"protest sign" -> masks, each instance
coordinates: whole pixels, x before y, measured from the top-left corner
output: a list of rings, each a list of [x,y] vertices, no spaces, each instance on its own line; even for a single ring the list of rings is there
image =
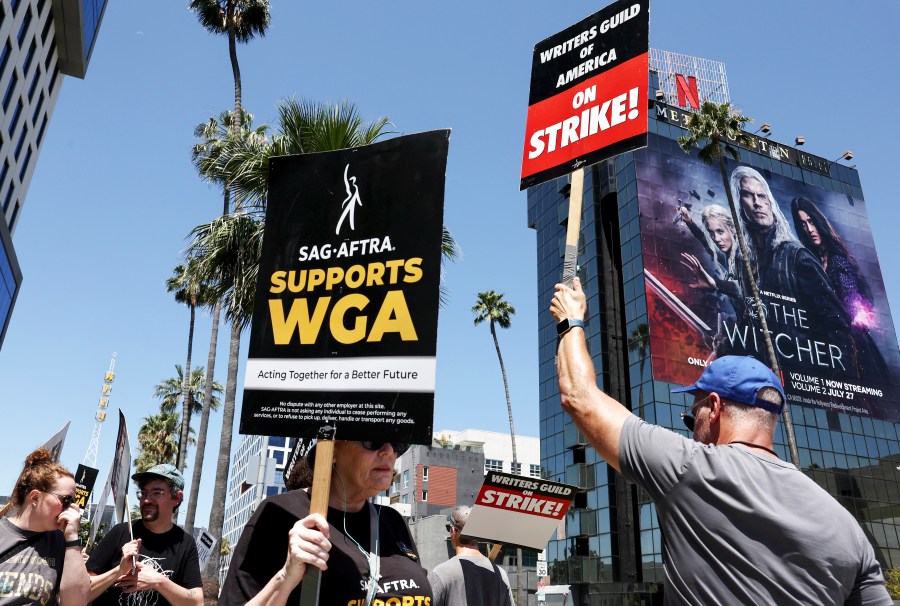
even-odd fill
[[[443,130],[401,137],[366,146],[323,153],[275,158],[271,161],[269,194],[261,261],[251,332],[240,427],[240,433],[314,438],[320,426],[330,424],[336,428],[336,439],[357,440],[373,438],[425,444],[431,442],[435,377],[444,187],[449,131]]]
[[[490,471],[486,477],[463,530],[464,535],[492,542],[543,550],[554,531],[558,528],[574,498],[577,487],[541,479]]]
[[[523,155],[520,188],[525,189],[627,151],[645,146],[648,127],[648,60],[649,0],[619,0],[584,20],[538,43],[534,48],[528,112]]]

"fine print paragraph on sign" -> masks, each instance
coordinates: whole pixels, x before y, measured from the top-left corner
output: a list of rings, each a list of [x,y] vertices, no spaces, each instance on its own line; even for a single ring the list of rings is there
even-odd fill
[[[312,423],[331,422],[338,424],[365,422],[369,424],[382,424],[388,426],[396,426],[416,423],[413,418],[409,418],[406,411],[398,410],[389,410],[383,405],[379,403],[302,402],[281,401],[277,406],[264,406],[253,413],[253,418],[257,419],[295,421],[304,421]]]

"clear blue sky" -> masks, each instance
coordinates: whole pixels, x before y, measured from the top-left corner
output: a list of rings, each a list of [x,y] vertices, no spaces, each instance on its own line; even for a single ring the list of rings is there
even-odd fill
[[[206,34],[182,1],[143,3],[110,1],[85,81],[65,79],[14,240],[25,278],[0,357],[5,432],[0,493],[10,492],[24,456],[71,419],[63,463],[75,469],[88,447],[100,385],[112,351],[119,354],[111,405],[125,410],[133,444],[142,418],[158,410],[152,387],[185,361],[188,310],[172,302],[164,287],[192,226],[216,217],[222,207],[219,192],[199,181],[188,161],[194,125],[233,105],[233,87],[226,40]],[[452,127],[444,219],[465,251],[461,261],[447,268],[447,283],[452,299],[440,316],[435,428],[508,430],[504,391],[488,327],[473,327],[470,310],[477,292],[490,289],[505,293],[518,310],[510,329],[500,332],[518,433],[538,436],[536,315],[545,313],[550,293],[536,293],[535,234],[526,225],[526,195],[517,191],[533,44],[601,9],[600,3],[515,1],[434,3],[408,1],[274,2],[269,35],[239,48],[246,107],[262,122],[273,121],[277,100],[292,96],[321,100],[353,100],[368,117],[388,116],[400,133]],[[807,151],[833,160],[849,148],[860,173],[891,306],[900,311],[900,252],[895,107],[900,91],[894,63],[900,55],[900,4],[893,0],[856,3],[805,0],[738,3],[707,0],[683,3],[657,1],[651,5],[651,46],[725,62],[733,101],[748,115],[773,124],[773,139],[786,143],[804,134]],[[197,524],[207,524],[221,421],[219,413],[212,418]],[[114,414],[100,437],[101,481],[106,475],[116,430]],[[209,317],[198,317],[194,364],[205,364],[209,335]],[[225,382],[228,330],[222,330],[216,379]]]

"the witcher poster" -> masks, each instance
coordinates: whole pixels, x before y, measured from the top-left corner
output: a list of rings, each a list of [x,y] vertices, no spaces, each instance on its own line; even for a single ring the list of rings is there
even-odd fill
[[[750,268],[760,294],[770,339],[783,372],[786,392],[791,403],[897,422],[900,354],[866,210],[866,202],[847,193],[838,193],[796,180],[800,169],[773,161],[768,170],[726,160],[726,176],[738,213],[738,225],[734,223],[718,164],[709,166],[682,152],[674,141],[651,135],[649,148],[635,152],[635,160],[653,372],[655,379],[682,384],[692,383],[707,363],[719,355],[752,355],[765,362],[767,357],[761,319],[754,300],[739,237],[745,240]]]

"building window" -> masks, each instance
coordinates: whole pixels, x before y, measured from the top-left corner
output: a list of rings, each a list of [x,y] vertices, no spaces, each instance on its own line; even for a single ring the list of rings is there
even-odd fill
[[[421,501],[423,502],[427,502],[427,490],[423,490],[422,492],[422,496]]]
[[[24,39],[32,20],[32,13],[30,9],[29,9],[24,18],[20,27],[19,31],[17,35],[17,41],[21,49],[21,47]]]
[[[541,476],[541,466],[532,464],[530,466],[530,476],[534,478],[540,478]]]
[[[38,124],[38,117],[40,114],[44,100],[44,94],[45,93],[41,92],[33,114],[32,124]]]
[[[20,182],[24,180],[24,177],[29,165],[32,155],[32,149],[29,144],[28,148],[24,161],[23,161],[20,169],[19,178]]]
[[[28,130],[26,123],[26,127],[22,131],[19,138],[15,148],[14,155],[15,160],[18,162],[20,158],[21,151],[23,147]]]
[[[40,127],[36,141],[36,145],[40,147],[42,139],[48,122],[48,115],[45,115],[42,121],[41,127]]]
[[[8,39],[0,55],[0,77],[4,71],[11,53],[11,44]]]
[[[401,503],[408,504],[409,502],[409,496],[408,494],[404,494],[402,495],[401,496]]]
[[[409,470],[405,470],[404,472],[403,470],[403,489],[408,488],[409,484]]]
[[[3,111],[7,112],[18,80],[17,72],[14,69],[2,101]]]
[[[428,466],[423,466],[423,482],[427,482],[428,480]]]
[[[18,124],[23,108],[23,104],[20,98],[18,102],[11,119],[8,130],[11,137]]]
[[[27,52],[25,60],[23,64],[23,74],[27,74],[29,71],[31,63],[36,53],[37,47],[36,39],[32,39],[31,43]]]
[[[47,38],[52,22],[52,18],[48,17],[46,20],[42,30],[41,37],[43,43],[45,46],[47,42]]]
[[[512,464],[511,462],[511,473],[517,475],[521,475],[522,473],[522,463],[518,463]]]
[[[485,473],[492,471],[503,472],[503,463],[501,460],[485,459]]]
[[[15,190],[15,184],[10,182],[10,186],[7,195],[3,204],[3,213],[5,214],[9,207],[11,201],[13,197]]]
[[[28,94],[29,102],[33,101],[33,98],[40,78],[41,72],[39,68],[35,73],[33,77],[32,81],[30,85]]]

